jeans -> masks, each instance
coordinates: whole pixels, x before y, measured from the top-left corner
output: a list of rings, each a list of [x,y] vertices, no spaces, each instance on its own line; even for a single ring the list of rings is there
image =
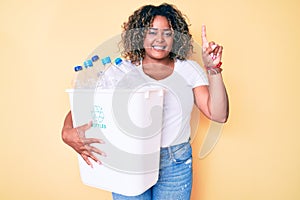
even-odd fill
[[[149,189],[143,193],[137,196],[126,196],[114,193],[112,192],[113,200],[189,200],[191,192],[192,186],[192,149],[189,142],[180,144],[169,147],[161,148],[160,157],[160,164],[159,177],[157,183]]]

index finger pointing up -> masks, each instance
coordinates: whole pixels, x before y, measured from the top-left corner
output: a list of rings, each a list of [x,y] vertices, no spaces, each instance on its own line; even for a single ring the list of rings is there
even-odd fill
[[[202,25],[202,45],[209,43],[208,42],[207,38],[206,37],[206,26],[204,25]]]

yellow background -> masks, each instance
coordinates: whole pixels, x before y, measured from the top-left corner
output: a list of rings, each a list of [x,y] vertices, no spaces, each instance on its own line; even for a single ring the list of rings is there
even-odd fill
[[[300,111],[299,76],[300,16],[299,11],[300,5],[299,1],[293,0],[264,1],[258,0],[231,0],[221,1],[176,0],[167,2],[173,3],[189,17],[193,34],[196,41],[200,42],[201,25],[206,23],[208,38],[224,45],[223,74],[230,99],[230,119],[224,127],[221,137],[213,152],[204,159],[197,158],[206,128],[200,130],[193,143],[194,151],[194,185],[192,195],[192,200],[280,200],[284,199],[295,200],[300,199],[300,146],[299,115]],[[146,0],[111,1],[31,0],[0,0],[0,59],[1,63],[0,80],[1,93],[0,144],[0,199],[53,199],[57,200],[64,199],[111,199],[110,193],[83,185],[80,180],[76,156],[73,150],[61,141],[61,129],[64,117],[69,109],[69,101],[65,89],[69,87],[73,74],[73,66],[81,64],[88,54],[102,42],[121,31],[120,26],[135,9],[150,2]],[[162,1],[152,1],[154,5]]]

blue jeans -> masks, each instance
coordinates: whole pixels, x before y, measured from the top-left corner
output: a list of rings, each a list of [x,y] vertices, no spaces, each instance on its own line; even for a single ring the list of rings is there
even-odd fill
[[[192,149],[189,142],[184,143],[165,148],[161,148],[160,159],[160,164],[159,177],[157,183],[149,189],[143,193],[137,196],[126,196],[114,193],[112,192],[113,200],[189,200],[191,192],[192,186]]]

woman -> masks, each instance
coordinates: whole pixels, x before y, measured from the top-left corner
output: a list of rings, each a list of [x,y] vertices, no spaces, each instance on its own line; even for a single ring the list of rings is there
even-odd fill
[[[221,68],[222,47],[212,42],[208,42],[206,36],[206,29],[204,25],[202,28],[202,59],[206,69],[207,75],[197,63],[187,59],[193,49],[191,36],[188,26],[183,15],[175,6],[168,4],[162,4],[158,6],[147,5],[140,8],[133,13],[123,25],[122,43],[124,48],[123,56],[139,69],[142,75],[150,82],[157,82],[162,85],[165,85],[167,89],[164,102],[164,112],[162,133],[161,156],[159,176],[158,182],[152,187],[140,195],[133,197],[129,197],[113,193],[113,199],[148,199],[173,200],[178,199],[183,200],[190,199],[192,184],[192,150],[189,142],[190,132],[190,127],[189,123],[193,102],[205,116],[214,121],[225,123],[228,117],[228,100],[226,90],[222,79]],[[69,112],[66,117],[62,131],[62,135],[63,141],[77,151],[88,164],[91,165],[89,158],[101,163],[92,153],[96,153],[105,156],[105,153],[100,150],[89,145],[93,143],[102,143],[102,141],[94,138],[84,138],[84,132],[91,127],[91,123],[78,127],[74,128],[72,124],[71,112]]]

